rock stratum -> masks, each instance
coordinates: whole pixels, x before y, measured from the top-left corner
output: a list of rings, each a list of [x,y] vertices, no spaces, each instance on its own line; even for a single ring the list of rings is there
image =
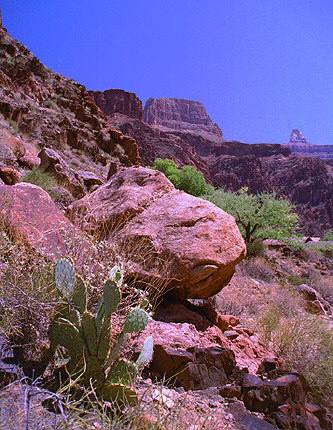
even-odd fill
[[[152,125],[157,125],[166,129],[173,130],[186,130],[200,134],[208,133],[214,135],[218,138],[222,139],[222,132],[216,123],[213,123],[204,106],[201,102],[187,100],[176,98],[161,98],[157,99],[153,98],[149,98],[145,106],[144,113],[145,122]]]
[[[292,152],[300,155],[307,156],[312,156],[317,157],[324,160],[333,160],[333,145],[315,145],[308,142],[307,141],[302,132],[297,129],[293,129],[290,138],[289,142],[285,143],[284,146],[288,147]]]

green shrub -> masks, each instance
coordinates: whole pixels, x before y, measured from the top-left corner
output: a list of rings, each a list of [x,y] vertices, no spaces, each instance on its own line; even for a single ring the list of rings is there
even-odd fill
[[[200,196],[211,191],[212,186],[206,183],[205,179],[202,173],[198,171],[192,166],[186,165],[179,169],[172,159],[163,159],[157,158],[154,163],[153,168],[162,172],[173,184],[176,188],[184,191],[192,195],[196,196]]]
[[[18,123],[15,121],[11,119],[10,120],[9,118],[8,123],[12,128],[14,131],[15,136],[17,133],[18,135]]]
[[[289,275],[287,278],[288,282],[292,285],[297,286],[297,285],[306,284],[309,280],[310,279],[306,276],[293,275]]]
[[[261,333],[264,342],[267,346],[272,339],[273,332],[277,329],[278,325],[279,326],[282,313],[280,306],[272,304],[265,307],[260,317],[258,322],[259,326],[259,330]]]
[[[297,216],[293,211],[293,207],[287,200],[280,198],[274,193],[263,193],[256,195],[249,194],[247,188],[243,188],[236,193],[222,189],[213,190],[210,194],[202,197],[210,201],[235,218],[242,234],[247,244],[254,242],[257,239],[265,239],[269,238],[276,239],[284,239],[289,237],[293,234],[297,224]]]
[[[50,194],[52,198],[52,188],[56,186],[57,184],[56,178],[55,178],[53,174],[46,172],[42,169],[39,167],[34,167],[31,171],[27,172],[23,177],[23,181],[29,183],[33,184],[40,187]]]

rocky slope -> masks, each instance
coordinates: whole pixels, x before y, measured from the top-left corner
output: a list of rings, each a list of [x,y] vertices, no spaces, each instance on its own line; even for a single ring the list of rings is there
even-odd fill
[[[182,162],[200,166],[216,184],[225,183],[223,174],[227,161],[244,176],[238,184],[231,177],[229,186],[237,188],[248,181],[254,183],[253,189],[278,187],[283,181],[287,169],[295,176],[287,180],[284,192],[291,194],[289,182],[303,184],[304,173],[311,177],[304,203],[319,203],[330,195],[330,165],[325,172],[320,161],[309,166],[306,157],[289,156],[289,150],[275,145],[247,145],[236,142],[223,142],[221,133],[210,120],[201,104],[186,101],[159,103],[153,115],[160,115],[164,108],[168,110],[164,124],[150,126],[139,119],[126,117],[125,113],[139,116],[140,104],[134,97],[119,93],[112,103],[108,120],[91,99],[84,87],[45,68],[30,52],[1,29],[0,62],[1,162],[0,181],[0,286],[0,328],[8,330],[6,344],[0,339],[0,381],[5,384],[10,363],[10,378],[17,377],[11,372],[19,364],[35,378],[45,370],[49,349],[48,329],[56,301],[49,262],[70,254],[80,275],[92,283],[92,308],[102,282],[109,276],[110,262],[126,262],[124,273],[138,300],[139,286],[155,287],[155,299],[169,286],[169,300],[161,302],[144,335],[152,334],[155,342],[154,355],[148,375],[163,378],[177,373],[178,391],[164,388],[162,407],[190,395],[190,402],[216,419],[223,409],[228,415],[221,416],[235,429],[311,429],[316,430],[333,428],[328,409],[311,403],[311,395],[303,378],[284,369],[280,360],[264,346],[252,328],[245,327],[238,317],[221,310],[226,301],[224,296],[217,307],[210,297],[228,283],[235,270],[235,266],[244,256],[244,243],[233,218],[206,201],[180,192],[159,172],[136,166],[140,162],[136,140],[109,126],[108,121],[121,122],[144,148],[154,136],[155,141],[146,152],[147,159],[163,150]],[[77,201],[68,206],[66,213],[72,222],[59,210],[46,192],[35,185],[19,182],[21,169],[29,169],[39,164],[47,172],[53,173]],[[250,283],[255,293],[262,292],[263,300],[269,300],[273,286],[243,277],[235,287],[237,306],[242,287],[248,294]],[[327,172],[326,182],[318,182],[319,190],[327,187],[326,194],[318,196],[311,182],[317,171],[320,179]],[[8,393],[7,408],[18,412],[18,393]],[[154,387],[150,379],[138,381],[138,390],[143,398],[146,384]],[[131,339],[130,351],[134,351],[143,338]],[[168,113],[173,104],[178,112],[174,120]],[[279,168],[282,172],[275,185],[271,179]],[[124,309],[132,305],[125,290]],[[301,173],[289,162],[298,164],[304,160]],[[107,104],[107,98],[100,94],[96,99]],[[45,279],[39,276],[48,265]],[[8,339],[16,346],[14,354]],[[27,384],[25,393],[32,396]],[[34,404],[40,413],[41,404]],[[162,276],[167,268],[168,278]],[[253,181],[254,170],[258,182]],[[153,405],[156,396],[149,399]],[[225,428],[218,424],[214,428]]]
[[[10,36],[4,28],[0,28],[0,167],[19,167],[30,168],[40,162],[36,156],[42,147],[49,147],[58,151],[69,166],[75,170],[92,170],[104,180],[111,162],[116,166],[131,166],[140,162],[137,146],[133,139],[126,138],[118,131],[114,131],[109,125],[106,117],[93,101],[83,85],[79,84],[73,80],[60,75],[47,68],[22,44]]]
[[[285,143],[284,146],[288,147],[292,152],[300,155],[307,156],[312,156],[317,157],[324,160],[328,160],[333,159],[333,145],[315,145],[308,142],[307,141],[302,132],[297,129],[293,129],[291,135],[289,142]]]

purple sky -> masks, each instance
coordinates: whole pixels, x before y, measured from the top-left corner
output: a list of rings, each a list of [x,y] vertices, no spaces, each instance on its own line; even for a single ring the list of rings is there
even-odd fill
[[[288,141],[292,128],[300,128],[309,142],[317,144],[333,144],[333,0],[170,0],[166,1],[152,0],[56,0],[3,0],[2,5],[4,26],[42,60],[47,67],[83,83],[89,89],[119,88],[136,93],[144,102],[150,97],[175,97],[203,101],[211,117],[222,127],[225,138],[249,142],[273,142],[282,143]]]

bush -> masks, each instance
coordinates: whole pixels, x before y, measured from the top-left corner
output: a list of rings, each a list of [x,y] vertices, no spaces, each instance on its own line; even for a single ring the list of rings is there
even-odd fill
[[[23,177],[23,181],[29,183],[33,184],[40,187],[50,194],[52,198],[52,188],[56,186],[57,184],[56,178],[55,178],[53,174],[46,172],[42,169],[39,167],[34,167],[31,171],[27,172]]]
[[[153,168],[162,172],[173,184],[176,188],[184,191],[191,195],[198,196],[202,195],[209,192],[212,187],[206,183],[205,179],[202,173],[198,171],[192,166],[186,165],[179,169],[172,159],[163,159],[157,158],[154,163]]]
[[[280,198],[274,193],[263,193],[256,195],[249,194],[247,188],[243,188],[236,193],[222,189],[213,190],[209,195],[203,196],[226,212],[232,215],[236,220],[243,236],[247,244],[254,242],[257,239],[265,239],[269,238],[276,239],[284,239],[293,234],[297,224],[297,216],[293,211],[293,207],[287,200]]]
[[[271,304],[265,307],[259,319],[259,331],[264,342],[268,345],[271,343],[278,355],[285,360],[285,364],[288,371],[296,371],[303,375],[306,379],[316,400],[325,404],[330,400],[332,402],[333,390],[333,344],[332,329],[329,329],[327,323],[312,316],[299,315],[284,308],[283,302]]]
[[[273,341],[280,356],[284,358],[289,369],[298,371],[304,376],[309,384],[316,399],[329,406],[328,402],[332,402],[333,394],[333,343],[332,330],[328,330],[327,323],[313,317],[301,317],[299,316],[292,319],[283,321],[273,335]]]
[[[239,269],[241,273],[251,277],[252,278],[262,280],[266,282],[271,283],[275,278],[275,273],[272,267],[268,261],[264,258],[260,257],[253,257],[242,261],[239,266]]]

